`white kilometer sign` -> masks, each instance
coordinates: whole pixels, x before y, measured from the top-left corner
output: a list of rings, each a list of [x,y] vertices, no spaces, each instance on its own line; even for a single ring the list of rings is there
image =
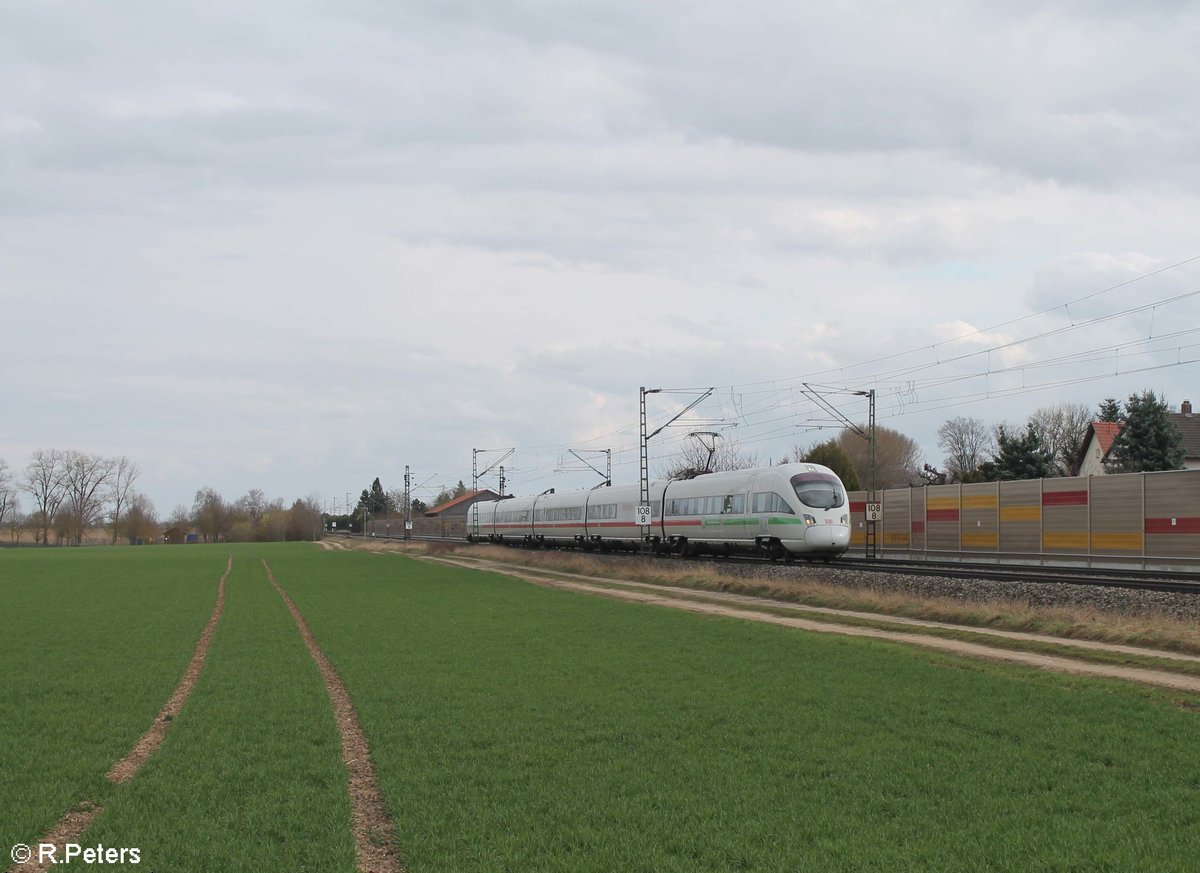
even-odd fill
[[[867,521],[876,522],[882,520],[882,503],[878,502],[869,502],[865,504],[865,516]]]
[[[635,508],[635,523],[639,526],[648,526],[651,522],[651,517],[652,513],[651,506],[647,505],[640,505]]]

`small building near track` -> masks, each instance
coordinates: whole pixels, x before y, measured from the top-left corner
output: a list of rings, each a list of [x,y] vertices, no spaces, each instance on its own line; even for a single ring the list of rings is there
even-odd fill
[[[446,518],[462,516],[466,516],[471,506],[479,501],[493,501],[499,499],[500,495],[489,489],[483,489],[467,493],[425,511],[424,516],[432,518]]]

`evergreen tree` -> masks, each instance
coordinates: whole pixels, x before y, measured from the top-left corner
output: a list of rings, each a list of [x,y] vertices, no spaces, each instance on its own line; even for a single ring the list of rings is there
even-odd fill
[[[1053,458],[1037,428],[1031,422],[1026,428],[1024,435],[1010,437],[1003,426],[998,427],[997,438],[997,450],[992,460],[989,479],[1003,481],[1047,478],[1053,470]]]
[[[391,501],[384,490],[378,477],[376,477],[371,485],[370,503],[372,515],[381,515],[387,513],[391,507]]]
[[[1113,423],[1121,421],[1121,414],[1120,405],[1115,398],[1107,398],[1101,402],[1099,407],[1098,420],[1104,422],[1111,422]]]
[[[378,477],[376,477],[370,488],[362,490],[355,514],[361,518],[365,510],[371,518],[381,518],[392,510],[392,501],[384,490]]]
[[[1169,419],[1167,403],[1148,388],[1139,394],[1131,394],[1125,405],[1124,424],[1109,452],[1106,466],[1109,472],[1146,472],[1182,469],[1184,457],[1181,435]]]
[[[805,463],[820,464],[830,468],[842,481],[847,491],[853,491],[860,490],[862,486],[850,459],[844,450],[838,445],[836,439],[814,445],[798,461]]]

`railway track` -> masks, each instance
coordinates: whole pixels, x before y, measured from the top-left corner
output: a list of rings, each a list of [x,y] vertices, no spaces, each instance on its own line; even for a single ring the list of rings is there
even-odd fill
[[[868,572],[949,577],[956,578],[966,577],[999,581],[1009,580],[1026,583],[1054,583],[1196,594],[1200,595],[1200,579],[1194,574],[1181,571],[1153,571],[1134,569],[1007,564],[956,562],[907,561],[884,559],[838,558],[837,565]]]

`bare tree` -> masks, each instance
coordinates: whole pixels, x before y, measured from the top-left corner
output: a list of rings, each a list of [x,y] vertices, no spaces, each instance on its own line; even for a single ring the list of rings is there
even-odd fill
[[[11,541],[15,544],[20,541],[21,535],[25,527],[29,525],[30,521],[29,516],[25,515],[18,511],[12,514],[9,523],[9,528]]]
[[[265,506],[260,521],[256,536],[261,541],[276,542],[285,540],[288,523],[288,512],[284,507],[282,499],[277,498]]]
[[[63,479],[65,508],[72,526],[69,536],[74,545],[81,544],[87,528],[100,522],[104,506],[107,489],[111,481],[116,461],[112,459],[75,451],[69,451],[63,454]]]
[[[221,495],[212,488],[207,486],[197,491],[194,501],[192,514],[196,525],[206,542],[217,542],[222,536],[227,534],[232,520],[231,514]]]
[[[34,500],[33,522],[39,532],[35,537],[35,541],[48,545],[51,524],[64,498],[65,493],[63,483],[64,472],[63,453],[57,449],[46,450],[40,449],[33,453],[32,459],[26,468],[24,479],[20,484],[20,488],[30,495]]]
[[[141,472],[137,464],[127,457],[123,456],[113,460],[112,478],[109,484],[108,500],[112,505],[111,519],[112,523],[112,544],[116,543],[118,536],[118,526],[122,520],[123,513],[130,504],[134,484],[139,477]]]
[[[170,527],[177,528],[185,532],[192,526],[192,515],[190,510],[184,505],[180,504],[175,507],[168,518],[167,523]]]
[[[19,514],[19,506],[17,490],[12,478],[8,463],[0,458],[0,525]]]
[[[236,511],[243,513],[255,528],[267,507],[267,500],[263,491],[256,488],[250,490],[236,502],[235,507]]]
[[[979,466],[992,454],[995,443],[991,433],[981,419],[961,416],[946,421],[938,430],[938,446],[946,452],[945,463],[947,474],[951,482],[961,482],[966,477],[978,470]]]
[[[1078,474],[1082,442],[1093,419],[1093,411],[1085,404],[1065,403],[1039,408],[1028,418],[1028,424],[1039,436],[1043,445],[1051,453],[1052,461],[1058,475],[1073,476]]]
[[[149,498],[137,491],[129,491],[126,497],[126,508],[120,524],[122,534],[131,545],[147,542],[151,539],[158,524],[155,508]]]
[[[316,540],[321,538],[322,528],[320,501],[316,496],[311,495],[303,500],[297,498],[288,513],[288,525],[286,533],[286,540]],[[401,492],[401,504],[403,495]]]
[[[875,488],[903,487],[920,483],[924,455],[915,441],[900,432],[877,424],[875,434]],[[864,488],[870,480],[870,442],[851,430],[845,430],[837,438],[836,442],[850,460]],[[866,431],[867,427],[863,425],[861,430]]]
[[[743,469],[758,465],[757,453],[745,451],[736,440],[732,440],[692,437],[683,443],[677,453],[660,468],[660,475],[666,478],[690,478],[703,473]]]

